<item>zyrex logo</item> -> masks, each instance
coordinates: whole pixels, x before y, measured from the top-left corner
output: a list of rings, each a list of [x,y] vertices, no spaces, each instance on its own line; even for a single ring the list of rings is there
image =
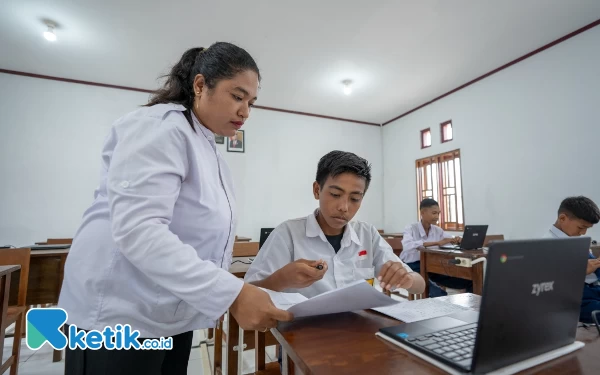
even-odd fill
[[[553,291],[553,287],[554,281],[550,281],[550,282],[537,283],[532,285],[532,293],[530,293],[539,297],[540,293]]]

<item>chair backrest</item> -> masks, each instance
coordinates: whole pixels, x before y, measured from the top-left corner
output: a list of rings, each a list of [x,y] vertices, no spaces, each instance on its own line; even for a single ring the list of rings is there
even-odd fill
[[[54,239],[48,238],[46,244],[52,245],[59,244],[72,244],[73,240],[72,238],[56,238]]]
[[[30,262],[30,256],[31,250],[28,248],[17,248],[15,249],[6,249],[0,250],[0,265],[20,265],[21,269],[19,270],[20,274],[18,284],[13,281],[10,285],[18,285],[17,301],[10,301],[11,305],[25,306],[28,285]],[[12,286],[10,290],[13,290]]]
[[[382,229],[378,229],[378,233],[381,234],[385,233],[384,232],[384,230]]]
[[[504,241],[504,235],[487,235],[484,241],[483,247],[484,245],[484,247],[488,246],[489,243],[493,241]]]
[[[261,248],[266,241],[271,232],[275,229],[273,228],[261,228],[259,240],[259,249]]]
[[[259,242],[235,242],[233,248],[233,257],[252,257],[256,256],[259,250]]]
[[[392,248],[395,254],[399,256],[403,249],[402,244],[402,238],[398,238],[396,237],[392,238],[384,237],[384,238]]]

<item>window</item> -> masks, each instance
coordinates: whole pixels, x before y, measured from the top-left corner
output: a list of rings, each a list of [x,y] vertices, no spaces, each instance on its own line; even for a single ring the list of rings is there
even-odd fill
[[[464,211],[462,191],[460,149],[449,152],[422,159],[416,161],[417,185],[417,193],[418,197],[417,210],[420,202],[426,198],[431,198],[437,201],[440,205],[441,212],[439,225],[442,229],[452,231],[460,231],[464,229]],[[420,215],[418,212],[418,217],[420,220]]]
[[[451,120],[450,120],[440,124],[441,128],[441,138],[442,136],[441,142],[443,143],[451,141],[453,138],[453,131],[452,124]]]
[[[428,128],[421,131],[421,143],[422,149],[426,148],[431,146],[431,132],[430,128]]]

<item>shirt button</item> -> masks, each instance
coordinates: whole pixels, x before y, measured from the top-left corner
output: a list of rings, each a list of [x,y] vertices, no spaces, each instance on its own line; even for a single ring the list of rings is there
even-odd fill
[[[120,184],[121,187],[124,188],[128,188],[129,186],[129,182],[127,181],[122,181]]]
[[[208,136],[208,140],[213,140],[212,136]]]

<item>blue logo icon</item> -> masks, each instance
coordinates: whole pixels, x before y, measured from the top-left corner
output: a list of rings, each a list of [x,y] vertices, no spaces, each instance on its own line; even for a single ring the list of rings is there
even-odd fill
[[[400,333],[396,335],[398,336],[402,339],[406,339],[410,336],[408,334],[404,333]]]
[[[55,349],[61,350],[68,346],[71,350],[76,348],[96,350],[104,347],[108,349],[165,350],[171,350],[173,345],[172,337],[164,338],[139,340],[140,332],[132,329],[130,325],[117,324],[114,328],[107,326],[102,331],[94,330],[80,330],[74,325],[68,325],[68,339],[61,329],[68,319],[68,313],[62,308],[35,308],[28,311],[26,317],[26,343],[28,348],[36,350],[42,347],[46,342]]]

